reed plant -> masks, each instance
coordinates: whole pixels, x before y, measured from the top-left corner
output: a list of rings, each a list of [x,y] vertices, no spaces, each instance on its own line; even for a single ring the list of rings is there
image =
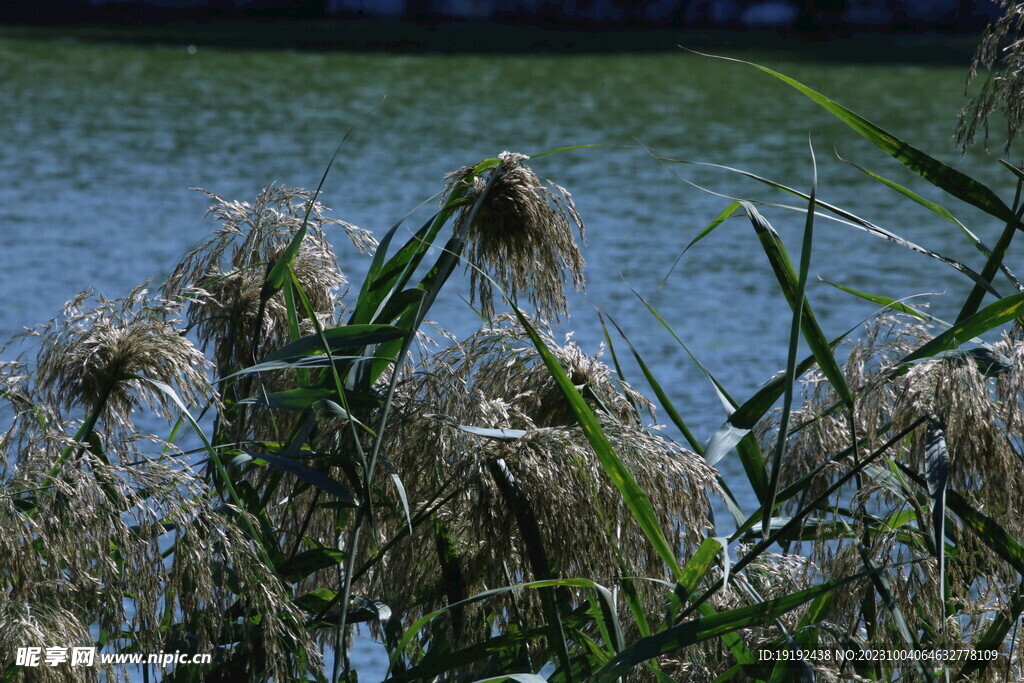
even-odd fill
[[[1001,232],[991,249],[947,209],[874,172],[866,172],[972,242],[983,260],[977,271],[820,199],[815,180],[806,191],[735,169],[797,202],[770,208],[791,213],[804,227],[800,262],[793,264],[762,203],[735,198],[687,246],[693,247],[729,219],[748,221],[793,313],[787,366],[741,402],[704,368],[731,417],[709,440],[695,437],[681,409],[614,320],[606,318],[607,358],[555,339],[544,321],[568,313],[564,286],[583,286],[582,220],[567,189],[539,179],[525,155],[506,152],[447,175],[438,210],[415,231],[400,222],[380,238],[330,215],[317,192],[273,187],[246,204],[208,193],[218,230],[180,262],[155,296],[142,287],[118,301],[83,293],[57,318],[14,341],[23,351],[0,375],[11,423],[0,443],[0,677],[9,681],[128,679],[126,668],[26,667],[15,661],[16,648],[94,646],[102,652],[211,652],[213,664],[141,669],[144,680],[358,680],[349,656],[353,631],[362,627],[385,643],[389,680],[713,681],[1010,679],[1024,676],[1017,628],[1024,608],[1024,470],[1021,466],[1024,420],[1024,289],[1007,266],[1012,239],[1024,226],[1024,171],[1004,163],[1017,194],[1012,202],[801,83],[751,64],[810,98],[949,197],[982,210]],[[885,313],[832,339],[820,328],[807,292],[815,226],[822,221],[871,234],[969,278],[972,288],[952,323],[882,294],[843,290],[878,304]],[[463,340],[425,324],[438,294],[459,267],[466,267],[484,326]],[[352,290],[334,256],[339,247],[367,253],[368,273]],[[724,481],[716,466],[725,457],[740,459],[747,482]],[[656,406],[679,428],[685,446],[653,426]],[[622,375],[627,348],[646,386],[630,386]],[[711,520],[716,498],[732,513],[734,532]],[[162,437],[141,429],[156,417],[168,424]],[[738,484],[754,491],[755,507],[732,494]],[[689,353],[667,321],[641,299],[664,329]]]

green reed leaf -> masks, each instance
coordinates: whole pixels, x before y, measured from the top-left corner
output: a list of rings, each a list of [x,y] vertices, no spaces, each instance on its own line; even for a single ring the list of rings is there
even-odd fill
[[[682,570],[658,523],[649,499],[617,454],[602,429],[596,417],[555,357],[525,315],[516,306],[515,311],[520,323],[529,336],[551,375],[561,390],[609,479],[619,490],[627,506],[633,514],[648,540],[662,559],[678,578],[682,575]]]
[[[866,576],[869,572],[863,572],[854,576],[833,580],[814,587],[757,604],[722,612],[682,623],[640,640],[620,653],[607,665],[597,672],[593,680],[599,683],[614,681],[642,662],[712,638],[720,637],[745,628],[751,628],[773,622],[778,617],[820,596],[831,592],[853,581]]]
[[[485,428],[468,425],[454,425],[460,430],[474,435],[497,440],[508,441],[514,441],[526,435],[527,431],[519,429],[501,428]]]
[[[764,458],[757,440],[744,432],[724,450],[719,449],[715,455],[715,460],[710,460],[704,447],[699,444],[690,443],[694,450],[712,464],[718,461],[729,449],[735,446],[747,478],[759,501],[763,501],[767,486],[767,477]],[[668,323],[648,301],[633,289],[633,292],[649,311],[663,326],[708,379],[727,413],[730,417],[739,406],[736,401],[712,373],[701,362]],[[723,479],[718,477],[726,495],[726,503],[738,524],[741,519],[738,503]],[[715,442],[713,438],[709,448],[714,447]]]
[[[716,558],[720,552],[728,559],[727,543],[723,539],[709,537],[704,539],[697,550],[683,568],[683,574],[678,580],[670,599],[670,614],[673,620],[680,607],[689,599],[713,565]],[[727,581],[727,576],[723,578],[723,582]],[[722,565],[727,567],[727,562]]]
[[[659,287],[663,286],[687,251],[741,209],[741,204],[737,200],[731,203],[696,236],[689,242],[673,263],[668,272],[664,277]]]
[[[246,450],[245,453],[254,460],[263,461],[274,467],[292,474],[301,480],[326,492],[334,497],[340,502],[350,507],[356,507],[359,503],[349,490],[329,476],[293,458],[273,455]]]
[[[840,158],[841,160],[864,174],[923,207],[947,221],[957,226],[971,241],[985,256],[991,252],[980,242],[979,238],[960,221],[947,209],[937,203],[927,199],[906,187],[892,180],[853,162]]]
[[[1009,564],[1020,574],[1024,576],[1024,549],[1019,540],[1009,533],[994,519],[981,512],[964,497],[954,490],[947,488],[946,495],[947,507],[957,515],[966,525],[991,551]]]
[[[649,499],[619,457],[611,445],[592,411],[560,365],[558,361],[518,306],[513,308],[523,328],[528,334],[551,375],[561,390],[607,475],[619,490],[624,501],[643,531],[645,536],[678,580],[683,576],[683,571],[677,560],[658,523]],[[728,635],[722,639],[740,663],[749,663],[754,660],[740,638]],[[709,615],[715,613],[707,604],[701,604],[701,613]]]
[[[515,479],[504,460],[500,459],[488,461],[487,466],[496,485],[507,505],[513,512],[532,572],[537,580],[557,579],[557,571],[552,565],[544,544],[539,522],[533,508],[533,502]],[[543,613],[549,628],[548,639],[549,647],[553,648],[563,670],[569,670],[572,666],[563,626],[562,617],[563,605],[558,601],[553,588],[540,588]]]
[[[322,334],[311,334],[290,343],[266,355],[260,363],[294,362],[308,357],[327,354],[324,347],[325,340],[328,345],[330,355],[345,349],[353,349],[401,338],[406,334],[402,329],[391,325],[367,324],[356,324],[354,325],[343,325],[323,330]]]
[[[791,86],[831,113],[858,133],[924,179],[953,196],[984,211],[993,216],[1008,222],[1017,222],[1013,212],[991,189],[976,180],[928,155],[896,136],[796,80],[763,66],[737,59],[704,55],[753,67]]]
[[[1018,623],[1024,610],[1024,585],[1022,585],[1005,607],[997,612],[988,627],[974,643],[974,651],[981,652],[992,650],[1001,650],[1009,633]],[[955,680],[983,680],[983,673],[989,666],[999,662],[1003,659],[994,660],[980,658],[966,661],[957,674]]]
[[[957,323],[922,346],[900,360],[899,364],[903,365],[932,357],[944,351],[956,348],[967,341],[1014,319],[1024,315],[1024,292],[999,299],[965,320]]]
[[[306,411],[322,401],[336,397],[336,393],[334,389],[310,387],[311,388],[300,388],[271,393],[249,398],[239,402],[241,404],[254,403],[271,407],[300,412]]]
[[[780,376],[767,383],[750,398],[737,408],[713,436],[705,451],[705,459],[712,464],[717,463],[729,450],[749,437],[751,431],[759,420],[768,412],[785,390],[785,378]],[[796,375],[801,376],[815,364],[816,360],[813,355],[802,360],[797,366]],[[760,470],[762,474],[758,479],[764,480],[764,490],[767,490],[767,476],[764,472],[763,457]],[[829,342],[829,347],[834,348],[850,331]]]
[[[744,201],[743,205],[759,238],[785,296],[791,307],[795,310],[799,309],[803,335],[822,372],[847,406],[853,408],[853,398],[844,376],[835,359],[830,346],[817,322],[810,305],[799,291],[799,278],[786,252],[779,235],[751,203]]]
[[[405,631],[393,650],[391,657],[392,667],[397,660],[397,654],[405,649],[420,630],[431,621],[441,615],[454,609],[502,595],[509,592],[524,589],[532,589],[536,590],[561,586],[585,589],[603,590],[607,592],[607,588],[589,579],[577,578],[561,578],[528,582],[488,590],[477,594],[458,603],[451,604],[424,615],[411,624]]]
[[[324,185],[327,176],[340,151],[342,146],[351,134],[354,128],[349,128],[336,149],[325,169],[317,187],[307,206],[303,221],[300,227],[278,259],[268,266],[268,271],[260,295],[261,302],[265,304],[273,295],[280,291],[289,277],[289,271],[292,263],[300,248],[308,228],[308,219]]]
[[[946,444],[943,426],[935,420],[929,423],[926,435],[925,460],[925,473],[932,510],[935,550],[939,571],[938,591],[940,600],[945,601],[945,523],[946,489],[949,477],[950,457]]]
[[[991,286],[991,277],[987,278],[956,260],[912,242],[892,232],[837,206],[818,200],[815,204],[838,218],[818,213],[820,216],[863,231],[906,249],[922,254],[942,262],[968,277],[979,287],[999,297],[998,292]],[[721,169],[747,177],[789,194],[807,200],[809,195],[770,179],[742,170],[723,165],[704,162],[697,162],[659,157],[659,161],[681,163]],[[804,213],[807,208],[776,205],[780,208],[797,211]],[[994,256],[999,251],[998,246],[993,252]]]
[[[813,173],[802,244],[797,286],[790,301],[793,311],[784,381],[784,395],[778,435],[773,457],[767,496],[762,503],[764,513],[762,535],[767,536],[769,532],[770,518],[774,512],[780,477],[789,435],[789,428],[797,367],[797,356],[803,319],[804,307],[809,305],[806,300],[806,290],[812,246],[817,184],[817,168],[812,146],[810,150]],[[845,388],[845,379],[837,365],[835,369],[841,379],[840,387],[835,385],[838,392],[846,401],[848,407],[852,410],[852,395],[847,388],[844,394],[841,388]],[[825,354],[835,363],[831,348],[825,347]],[[824,335],[818,330],[819,341],[824,342]],[[819,357],[819,367],[825,368]],[[815,346],[811,343],[812,351],[816,351]]]
[[[348,556],[346,552],[330,548],[322,547],[300,552],[277,566],[277,572],[286,582],[293,583],[309,576],[321,570],[335,566],[346,561]],[[325,592],[322,597],[328,596]],[[329,604],[329,598],[325,604]],[[337,592],[331,590],[332,594]]]
[[[609,320],[626,343],[643,375],[654,392],[660,404],[674,424],[678,428],[692,448],[699,453],[703,450],[698,440],[693,434],[656,378],[626,334],[613,318],[608,314]]]
[[[391,296],[403,290],[410,277],[438,233],[451,214],[443,211],[435,214],[424,223],[399,250],[393,257],[385,262],[387,248],[401,223],[395,225],[380,242],[358,297],[355,308],[350,319],[350,324],[368,323],[376,319],[383,306]]]

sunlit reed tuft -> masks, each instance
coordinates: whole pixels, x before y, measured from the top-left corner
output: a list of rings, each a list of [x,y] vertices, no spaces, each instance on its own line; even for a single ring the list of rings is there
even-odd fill
[[[496,324],[435,355],[401,392],[399,419],[386,451],[409,488],[411,503],[423,510],[449,479],[455,495],[433,515],[453,537],[467,595],[536,577],[528,559],[527,544],[540,543],[561,576],[586,576],[613,584],[621,574],[667,578],[666,568],[641,531],[565,407],[565,401],[522,329],[505,317]],[[707,491],[716,489],[713,469],[689,452],[644,427],[607,367],[572,343],[558,345],[547,335],[545,339],[596,413],[609,440],[652,501],[661,526],[685,559],[709,529]],[[436,572],[435,541],[421,535],[394,548],[375,584],[392,606],[417,614],[444,605],[445,595]],[[495,463],[510,474],[539,524],[541,538],[525,538],[505,492],[495,479]],[[500,620],[513,619],[517,608],[536,617],[539,612],[538,593],[532,591],[498,600]],[[524,436],[504,440],[478,436],[460,430],[457,426],[526,430]],[[638,587],[655,610],[657,590],[649,582]],[[386,528],[395,530],[402,520],[394,516]]]
[[[332,314],[340,304],[340,288],[346,283],[327,237],[327,232],[336,229],[349,238],[356,250],[362,253],[371,251],[377,245],[368,232],[339,219],[326,216],[328,209],[319,202],[312,203],[312,194],[306,190],[275,187],[264,188],[253,203],[230,201],[216,194],[202,191],[213,203],[208,213],[221,223],[213,236],[187,254],[175,268],[164,287],[164,294],[170,298],[186,297],[192,300],[187,315],[190,327],[195,327],[200,342],[214,345],[218,371],[224,374],[255,363],[253,341],[258,332],[266,348],[276,348],[287,341],[288,327],[283,295],[278,293],[267,301],[260,320],[261,291],[268,266],[279,259],[295,234],[306,224],[307,232],[292,263],[292,271],[316,314]],[[300,306],[297,313],[300,318],[308,317]]]
[[[107,419],[124,426],[129,425],[131,412],[142,405],[169,419],[178,415],[178,406],[167,394],[146,380],[152,380],[175,387],[182,401],[193,404],[212,400],[214,395],[207,377],[209,365],[205,357],[176,326],[177,304],[148,297],[145,289],[140,287],[122,300],[110,300],[100,295],[82,294],[67,305],[62,316],[38,329],[37,390],[52,404],[69,408],[77,406],[87,411],[102,409]]]
[[[973,145],[980,132],[986,147],[990,136],[990,119],[993,113],[998,113],[1006,124],[1004,154],[1008,155],[1016,135],[1024,125],[1024,40],[1021,36],[1021,28],[1024,23],[1024,3],[1019,0],[1000,0],[1001,16],[986,28],[972,61],[968,77],[968,87],[978,77],[979,71],[988,72],[980,91],[972,97],[960,115],[956,129],[956,140],[964,152]]]
[[[568,277],[578,290],[584,287],[583,260],[573,235],[573,225],[577,228],[581,241],[584,237],[584,226],[569,192],[554,183],[544,183],[525,162],[530,157],[512,152],[502,152],[499,165],[479,175],[474,175],[471,169],[462,169],[448,176],[448,192],[460,184],[473,183],[469,197],[474,200],[491,184],[474,215],[474,202],[464,208],[456,222],[456,233],[464,236],[467,242],[472,294],[487,318],[494,316],[494,292],[491,283],[477,268],[491,276],[514,303],[522,294],[527,297],[540,317],[550,319],[565,315],[568,311],[563,282]]]

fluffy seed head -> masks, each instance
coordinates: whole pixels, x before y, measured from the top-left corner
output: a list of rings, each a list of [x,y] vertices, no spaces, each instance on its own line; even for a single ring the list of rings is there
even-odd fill
[[[549,182],[545,184],[524,162],[528,157],[517,153],[502,152],[499,164],[479,175],[474,174],[472,168],[465,168],[448,175],[448,194],[459,185],[472,184],[469,197],[480,201],[474,217],[474,202],[462,210],[456,225],[456,233],[464,235],[468,245],[468,260],[473,298],[479,300],[484,315],[490,319],[494,313],[494,292],[490,281],[480,270],[492,277],[513,302],[524,293],[541,318],[556,318],[568,313],[563,282],[567,275],[578,290],[584,289],[583,260],[573,235],[572,225],[576,226],[582,241],[584,237],[584,227],[571,196],[564,188]]]
[[[1006,123],[1006,138],[1004,153],[1008,155],[1012,144],[1017,134],[1024,126],[1024,40],[1021,36],[1021,29],[1024,24],[1024,2],[1020,0],[1001,0],[1002,16],[986,28],[972,61],[968,78],[968,85],[977,78],[979,70],[988,72],[984,83],[977,95],[973,97],[960,114],[956,130],[957,142],[965,152],[974,142],[980,132],[987,147],[990,130],[990,118],[993,113],[999,113]]]
[[[77,405],[91,411],[102,403],[107,417],[122,425],[128,425],[130,412],[142,404],[171,420],[179,409],[167,395],[142,378],[154,380],[177,387],[179,396],[189,404],[214,395],[206,377],[208,363],[203,355],[175,326],[177,305],[167,301],[148,297],[145,288],[139,287],[122,300],[109,300],[102,296],[82,293],[66,306],[63,315],[52,320],[36,332],[40,335],[36,386],[49,403],[67,408]]]
[[[948,488],[1015,537],[1022,533],[1020,520],[1024,514],[1024,476],[1020,467],[1022,429],[1024,418],[1024,345],[1019,324],[1001,342],[975,351],[960,350],[898,369],[895,363],[935,335],[915,318],[887,315],[874,322],[859,345],[852,350],[843,370],[857,400],[853,427],[862,444],[861,457],[892,441],[883,457],[926,480],[928,423],[936,416],[943,426],[949,457]],[[847,537],[836,539],[826,524],[819,527],[822,535],[813,541],[809,554],[825,578],[839,578],[863,569],[861,540],[870,528],[870,551],[878,563],[912,563],[888,574],[896,602],[906,614],[915,614],[924,623],[941,624],[945,618],[944,602],[935,599],[939,578],[939,567],[926,541],[907,542],[904,528],[886,529],[845,514],[834,518],[852,528]],[[946,599],[957,604],[957,619],[945,622],[945,643],[972,645],[988,627],[991,613],[1016,595],[1019,573],[954,515],[946,515],[946,538],[955,539],[957,552],[945,555]],[[794,415],[796,427],[791,434],[781,480],[792,481],[848,449],[852,440],[849,410],[833,410],[840,400],[820,373],[808,373],[805,379],[805,403]],[[850,485],[835,493],[831,502],[846,510],[867,510],[881,520],[917,505],[914,492],[927,496],[927,489],[915,487],[912,476],[895,478],[885,464],[864,469],[859,486]],[[850,469],[852,456],[829,463],[802,497],[810,500]],[[870,581],[865,579],[840,592],[830,613],[837,615],[854,612]],[[930,519],[918,517],[915,530],[924,539],[934,532]],[[778,432],[762,429],[764,450],[773,449]],[[898,440],[893,437],[911,427],[911,431]],[[878,614],[887,613],[879,603]]]
[[[221,224],[213,236],[184,257],[163,286],[167,298],[190,298],[187,320],[203,344],[214,344],[218,371],[222,375],[254,363],[252,340],[258,335],[265,349],[272,349],[288,340],[287,309],[280,291],[265,303],[260,329],[256,330],[261,300],[260,294],[268,265],[277,261],[305,221],[307,232],[291,265],[292,270],[316,314],[333,314],[340,304],[339,290],[346,284],[326,235],[327,230],[340,228],[361,253],[372,251],[376,244],[368,232],[341,220],[327,216],[328,209],[318,202],[312,202],[312,194],[302,189],[265,187],[253,203],[229,201],[218,195],[200,190],[214,202],[209,211]],[[300,318],[306,314],[300,306]]]
[[[556,572],[563,576],[588,576],[605,583],[622,574],[666,578],[666,568],[645,537],[588,444],[582,430],[555,399],[556,386],[524,331],[505,317],[501,325],[483,331],[431,358],[423,371],[401,387],[394,430],[384,449],[405,484],[413,510],[428,509],[434,497],[453,496],[433,513],[433,521],[449,535],[461,570],[465,595],[534,577],[526,545],[537,541],[525,537],[498,474],[503,470],[512,478],[539,524],[540,540]],[[617,385],[609,369],[571,343],[559,346],[546,334],[546,342],[580,386],[617,453],[653,503],[662,530],[685,558],[708,530],[708,491],[716,489],[714,470],[702,460],[643,426],[628,397],[632,392]],[[420,615],[452,599],[438,578],[436,538],[425,532],[394,548],[376,581],[391,607]],[[528,621],[540,614],[537,592],[527,591],[500,603],[509,610],[522,610]],[[465,432],[454,425],[525,430],[525,435],[511,440],[497,440]],[[655,584],[637,586],[656,610]],[[396,531],[405,521],[399,513],[384,523],[388,530]],[[617,547],[626,563],[625,570],[618,564]]]

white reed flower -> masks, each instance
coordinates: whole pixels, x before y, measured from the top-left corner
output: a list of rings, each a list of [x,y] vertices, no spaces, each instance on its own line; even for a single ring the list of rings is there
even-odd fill
[[[456,233],[464,236],[468,246],[467,260],[469,265],[473,300],[478,299],[485,317],[490,318],[494,315],[494,294],[492,284],[479,270],[493,278],[514,303],[520,294],[525,295],[541,318],[555,318],[568,313],[563,282],[568,276],[578,290],[584,289],[583,260],[573,235],[572,225],[578,229],[580,239],[584,240],[584,227],[570,194],[564,188],[549,182],[545,185],[525,162],[528,156],[510,152],[502,152],[499,164],[476,176],[469,167],[448,175],[448,193],[461,184],[473,183],[469,195],[474,200],[490,186],[474,215],[474,202],[463,208],[456,222]]]

